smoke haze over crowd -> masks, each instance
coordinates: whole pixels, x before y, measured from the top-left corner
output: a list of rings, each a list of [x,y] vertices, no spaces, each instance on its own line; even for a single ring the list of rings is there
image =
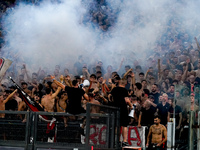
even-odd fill
[[[52,2],[43,2],[38,5],[35,5],[20,3],[13,8],[8,10],[3,20],[5,43],[2,50],[5,57],[12,57],[11,60],[14,59],[13,56],[18,54],[18,58],[28,64],[33,69],[38,66],[45,67],[54,66],[58,64],[63,66],[67,64],[69,68],[73,66],[74,62],[77,61],[79,55],[83,55],[87,64],[94,63],[98,60],[102,60],[106,66],[110,64],[114,66],[114,68],[118,67],[122,58],[125,58],[125,64],[133,65],[135,60],[145,63],[146,58],[150,56],[154,52],[154,48],[157,43],[164,43],[165,39],[161,38],[167,33],[169,22],[176,21],[180,22],[179,26],[180,30],[185,30],[177,32],[188,33],[192,41],[193,37],[199,35],[200,28],[199,7],[200,2],[192,0],[193,1],[179,0],[175,1],[161,0],[149,0],[121,1],[111,0],[107,4],[116,15],[115,23],[107,31],[103,31],[91,22],[82,23],[84,17],[89,16],[88,7],[92,1],[87,2],[79,0],[64,0],[58,3]]]

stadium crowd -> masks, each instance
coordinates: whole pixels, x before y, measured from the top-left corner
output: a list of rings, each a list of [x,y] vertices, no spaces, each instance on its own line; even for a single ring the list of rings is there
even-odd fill
[[[188,123],[188,114],[192,109],[196,114],[199,110],[200,86],[200,48],[198,39],[191,37],[186,31],[181,29],[177,20],[171,20],[168,27],[166,34],[162,35],[163,42],[158,42],[153,49],[153,53],[148,58],[145,63],[141,64],[139,60],[133,60],[131,64],[124,64],[123,60],[117,70],[114,70],[112,64],[107,66],[100,60],[96,60],[96,64],[87,64],[87,60],[81,54],[72,68],[62,68],[65,66],[56,65],[53,72],[49,72],[43,68],[38,68],[38,71],[32,71],[24,64],[19,68],[13,67],[6,72],[5,76],[1,82],[0,89],[1,90],[0,105],[1,110],[23,111],[28,109],[26,105],[19,96],[15,88],[11,85],[6,77],[11,76],[23,89],[29,95],[43,107],[45,111],[52,112],[68,112],[74,114],[78,114],[84,112],[86,103],[92,103],[102,105],[113,105],[122,109],[121,118],[121,123],[123,127],[130,125],[141,127],[146,125],[149,129],[154,123],[154,116],[159,115],[161,120],[161,124],[167,128],[167,122],[172,120],[175,109],[176,127],[176,138],[188,139],[184,128]],[[112,11],[106,6],[104,1],[97,1],[98,8],[90,11],[92,17],[87,19],[98,24],[101,29],[106,32],[114,21],[114,15],[108,16],[103,13],[107,11]],[[73,103],[77,98],[80,103]],[[99,113],[96,109],[91,113]],[[75,107],[79,105],[78,109],[71,109]],[[127,142],[125,138],[123,142]],[[5,117],[3,114],[1,117]]]

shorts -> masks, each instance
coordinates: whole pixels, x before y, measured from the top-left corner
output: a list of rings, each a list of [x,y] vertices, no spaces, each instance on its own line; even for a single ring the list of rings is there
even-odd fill
[[[127,108],[122,108],[124,107],[120,108],[120,126],[127,127],[129,123],[128,111]]]

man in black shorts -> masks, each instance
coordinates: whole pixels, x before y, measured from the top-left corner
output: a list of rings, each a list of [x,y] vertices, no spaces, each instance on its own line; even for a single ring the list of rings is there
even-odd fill
[[[131,108],[131,110],[133,106],[132,105],[128,97],[128,92],[125,88],[125,86],[127,82],[126,80],[120,80],[119,83],[118,87],[113,88],[113,91],[112,89],[111,94],[113,98],[113,106],[120,108],[120,125],[122,128],[122,135],[123,139],[122,146],[129,146],[128,142],[127,141],[127,126],[129,122],[128,112],[127,105],[128,104]]]

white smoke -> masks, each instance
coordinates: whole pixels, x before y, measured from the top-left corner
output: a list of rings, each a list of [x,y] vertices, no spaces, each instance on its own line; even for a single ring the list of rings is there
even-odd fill
[[[70,69],[72,68],[79,55],[84,55],[86,59],[85,61],[89,64],[102,59],[106,65],[112,64],[116,69],[119,65],[122,58],[126,58],[124,64],[128,64],[132,66],[134,61],[139,59],[143,62],[145,62],[146,57],[153,53],[152,51],[157,42],[162,42],[161,39],[162,35],[166,32],[169,20],[177,17],[182,19],[185,24],[180,26],[191,31],[191,36],[195,36],[196,32],[199,28],[198,24],[200,20],[196,12],[199,12],[198,5],[195,5],[194,1],[188,1],[149,0],[150,1],[142,0],[130,1],[126,0],[122,1],[110,0],[108,4],[115,14],[117,12],[115,25],[106,32],[104,32],[99,29],[97,24],[95,29],[90,23],[85,24],[81,23],[83,17],[89,15],[87,6],[89,5],[90,1],[86,4],[80,0],[64,0],[60,3],[44,2],[39,5],[33,5],[21,3],[7,12],[4,21],[4,29],[6,33],[5,37],[6,43],[3,48],[4,52],[13,54],[20,53],[19,58],[34,68],[39,67],[53,67],[57,64],[63,65],[68,64]]]

